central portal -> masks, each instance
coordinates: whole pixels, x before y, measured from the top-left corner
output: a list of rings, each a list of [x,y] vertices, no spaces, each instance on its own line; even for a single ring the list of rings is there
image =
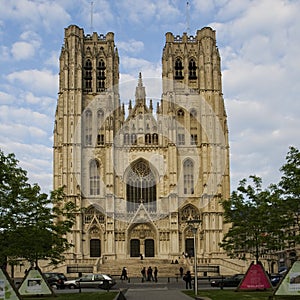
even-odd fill
[[[141,256],[150,258],[151,257],[155,257],[155,236],[156,236],[154,227],[153,229],[151,225],[152,224],[136,224],[130,231],[128,237],[129,235],[129,245],[130,257],[139,257]]]

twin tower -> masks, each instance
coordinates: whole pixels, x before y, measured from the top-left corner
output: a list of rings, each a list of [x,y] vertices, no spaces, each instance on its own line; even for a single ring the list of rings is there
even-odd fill
[[[60,57],[59,88],[54,130],[54,189],[64,186],[66,201],[73,201],[80,210],[76,218],[76,224],[67,239],[75,245],[68,254],[66,264],[71,267],[75,263],[87,268],[98,269],[107,261],[115,262],[142,257],[155,260],[176,260],[184,253],[194,257],[193,232],[188,224],[189,220],[201,220],[196,236],[197,258],[199,263],[221,265],[226,257],[219,245],[227,228],[223,221],[223,211],[219,201],[229,198],[230,190],[228,130],[222,90],[220,57],[216,42],[215,31],[208,27],[198,30],[196,36],[166,34],[166,40],[162,55],[162,78],[142,78],[142,73],[138,74],[135,84],[119,82],[119,67],[120,61],[113,33],[101,34],[85,34],[82,28],[72,25],[65,29],[65,37]],[[146,80],[154,91],[160,90],[161,95],[155,99],[146,96]],[[130,90],[134,101],[127,99],[121,102],[122,92]]]

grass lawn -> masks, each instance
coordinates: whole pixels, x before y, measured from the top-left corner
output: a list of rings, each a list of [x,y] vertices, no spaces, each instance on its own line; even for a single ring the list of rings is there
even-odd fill
[[[57,294],[57,296],[55,297],[47,297],[37,298],[38,297],[31,298],[27,298],[27,297],[24,299],[31,300],[87,300],[85,299],[94,300],[113,300],[117,294],[119,292],[110,292],[100,293],[95,292],[91,293],[82,293],[62,294]]]
[[[274,293],[271,291],[258,291],[240,292],[236,292],[233,290],[209,290],[205,291],[200,291],[198,292],[198,296],[204,296],[208,297],[213,300],[269,300],[269,296],[270,296]],[[291,297],[277,297],[273,299],[280,300],[287,300],[285,299],[294,300],[299,299],[299,296]],[[182,291],[186,294],[194,298],[194,292],[189,290],[190,291]]]

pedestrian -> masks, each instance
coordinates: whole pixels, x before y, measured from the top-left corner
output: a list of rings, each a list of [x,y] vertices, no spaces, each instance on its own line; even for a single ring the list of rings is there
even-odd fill
[[[185,275],[184,274],[183,279],[186,283],[186,289],[192,289],[192,284],[191,286],[192,279],[190,271],[187,271]]]
[[[126,267],[123,267],[120,279],[123,280],[123,279],[126,280],[128,279],[127,272],[127,271]]]
[[[183,275],[183,270],[184,272],[182,265],[179,269],[180,272],[180,276],[182,279]]]
[[[146,269],[144,266],[141,271],[142,277],[142,281],[143,283],[146,279]]]
[[[147,281],[154,281],[153,274],[153,270],[150,265],[149,268],[147,270]]]
[[[158,270],[156,266],[154,269],[154,281],[157,282],[157,278]]]

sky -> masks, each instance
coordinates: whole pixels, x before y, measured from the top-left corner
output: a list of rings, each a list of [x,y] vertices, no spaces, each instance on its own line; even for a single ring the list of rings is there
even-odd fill
[[[128,0],[9,0],[0,0],[0,148],[5,154],[14,153],[19,161],[21,167],[27,171],[30,183],[36,183],[47,193],[52,190],[53,130],[58,88],[59,56],[64,40],[64,28],[74,24],[84,29],[85,34],[96,32],[101,35],[113,31],[120,58],[120,82],[134,82],[134,87],[137,83],[138,73],[142,72],[144,78],[161,78],[161,60],[166,32],[171,32],[175,35],[181,35],[185,32],[195,36],[198,29],[209,26],[216,30],[217,44],[221,57],[223,93],[228,118],[230,153],[231,191],[235,190],[240,180],[251,175],[261,176],[264,186],[279,182],[281,174],[279,169],[285,162],[290,145],[300,149],[300,61],[299,57],[300,49],[300,1],[296,0],[175,0],[144,1]],[[134,98],[134,88],[130,97]]]

